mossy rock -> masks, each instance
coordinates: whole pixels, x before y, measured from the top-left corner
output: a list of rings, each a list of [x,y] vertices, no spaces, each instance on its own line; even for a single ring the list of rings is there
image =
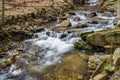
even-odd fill
[[[66,27],[72,26],[71,25],[71,24],[70,20],[65,20],[61,22],[61,26]]]
[[[120,36],[119,38],[120,33],[120,29],[112,29],[108,30],[110,29],[106,30],[100,31],[93,33],[89,34],[84,37],[87,41],[94,45],[104,46],[107,45],[112,45],[110,44],[120,46]]]
[[[74,45],[76,49],[91,49],[91,45],[90,47],[86,42],[82,41],[78,41],[80,42],[75,42]]]
[[[116,67],[111,63],[110,62],[106,62],[102,65],[101,70],[102,71],[112,72],[115,71]]]
[[[89,34],[91,34],[95,32],[93,31],[89,32],[84,32],[80,33],[80,37],[84,38]]]

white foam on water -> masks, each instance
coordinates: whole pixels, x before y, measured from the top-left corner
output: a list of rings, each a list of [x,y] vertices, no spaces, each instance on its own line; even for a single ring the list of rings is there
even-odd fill
[[[22,73],[22,70],[20,69],[14,71],[13,70],[12,75],[16,76],[14,75],[18,75]]]
[[[83,20],[87,19],[85,15],[83,14],[76,13],[77,16],[82,20]]]
[[[74,48],[73,42],[78,41],[78,38],[74,38],[72,41],[72,32],[71,34],[65,33],[67,32],[63,33],[56,33],[52,31],[45,29],[45,31],[38,33],[34,34],[37,35],[37,38],[29,40],[28,41],[34,40],[33,41],[32,43],[33,47],[36,46],[41,50],[43,51],[40,53],[40,56],[42,55],[42,59],[41,57],[38,56],[38,63],[40,64],[41,68],[42,70],[42,68],[47,66],[52,65],[60,61],[61,58],[64,54],[69,52],[73,50]],[[61,35],[62,35],[65,34],[66,36],[65,38],[61,39],[60,40]],[[68,41],[69,39],[69,43]]]
[[[94,6],[97,5],[98,1],[99,0],[89,0],[90,6]]]
[[[71,27],[75,27],[77,25],[77,21],[75,21],[71,19],[70,18],[71,26]]]
[[[16,70],[16,65],[12,64],[14,65],[11,65],[10,70],[6,73],[0,75],[0,80],[9,80],[7,79],[10,75],[14,75],[14,76],[18,75],[22,73],[22,70],[20,69]],[[13,80],[12,78],[11,80]]]
[[[83,40],[79,37],[74,37],[69,40],[67,42],[72,44],[80,40]]]

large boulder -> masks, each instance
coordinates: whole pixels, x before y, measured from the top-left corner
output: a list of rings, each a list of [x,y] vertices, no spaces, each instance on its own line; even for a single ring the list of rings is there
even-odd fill
[[[110,29],[106,30],[100,31],[93,33],[89,34],[85,34],[85,32],[81,37],[83,38],[87,41],[93,45],[96,45],[106,47],[107,45],[107,48],[114,48],[114,49],[120,46],[120,29]]]

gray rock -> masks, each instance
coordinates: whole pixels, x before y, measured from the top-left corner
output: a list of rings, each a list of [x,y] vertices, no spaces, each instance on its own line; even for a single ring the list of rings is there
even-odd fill
[[[76,26],[76,28],[84,28],[88,26],[85,24],[81,24],[83,23],[78,22]]]
[[[100,63],[104,60],[110,57],[110,55],[93,55],[89,57],[88,63],[88,67],[91,69],[96,69],[97,65],[99,65],[99,63]]]

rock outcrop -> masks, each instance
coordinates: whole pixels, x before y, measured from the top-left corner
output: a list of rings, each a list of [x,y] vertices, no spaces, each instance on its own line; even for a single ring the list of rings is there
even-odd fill
[[[100,31],[94,33],[88,34],[86,33],[85,35],[85,33],[81,35],[82,38],[91,44],[94,45],[102,46],[109,50],[109,49],[113,49],[113,50],[118,47],[120,46],[120,35],[119,37],[120,33],[120,29],[110,29],[106,30]]]

